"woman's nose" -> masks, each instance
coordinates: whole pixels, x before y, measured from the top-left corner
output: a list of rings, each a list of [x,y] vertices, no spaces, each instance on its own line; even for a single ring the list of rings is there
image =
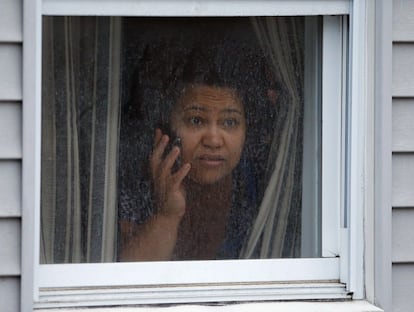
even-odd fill
[[[223,138],[221,134],[220,130],[216,125],[212,125],[205,129],[205,131],[202,138],[202,142],[203,146],[213,149],[215,149],[220,148],[223,144]]]

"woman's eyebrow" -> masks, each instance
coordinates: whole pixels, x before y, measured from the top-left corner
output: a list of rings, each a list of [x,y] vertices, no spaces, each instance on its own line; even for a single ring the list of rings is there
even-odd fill
[[[226,108],[222,110],[222,113],[226,113],[229,114],[235,113],[241,115],[243,115],[242,111],[238,109],[234,108]]]
[[[202,106],[193,105],[191,106],[186,107],[182,110],[185,112],[192,111],[198,111],[207,112],[208,110],[207,108]],[[234,113],[242,116],[243,115],[242,111],[236,108],[224,108],[224,109],[220,111],[220,113],[229,114],[234,114]]]
[[[184,107],[183,111],[185,112],[190,111],[194,111],[192,110],[199,111],[207,111],[207,109],[205,107],[196,105],[194,105],[190,106]]]

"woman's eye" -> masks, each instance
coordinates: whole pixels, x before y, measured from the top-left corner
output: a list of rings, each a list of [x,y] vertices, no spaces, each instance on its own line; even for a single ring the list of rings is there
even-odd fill
[[[232,128],[236,127],[239,123],[238,120],[234,119],[225,119],[223,122],[224,127],[228,128]]]
[[[190,124],[194,126],[198,126],[202,124],[202,122],[201,118],[194,116],[195,117],[190,117],[188,121],[189,121]]]

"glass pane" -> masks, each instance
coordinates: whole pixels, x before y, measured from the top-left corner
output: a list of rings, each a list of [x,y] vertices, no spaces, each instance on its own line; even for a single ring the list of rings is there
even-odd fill
[[[43,17],[42,190],[41,263],[233,259],[320,256],[320,206],[317,201],[320,191],[320,184],[308,188],[304,181],[319,181],[305,176],[319,174],[319,169],[311,171],[309,167],[320,168],[320,157],[315,157],[315,147],[304,145],[304,138],[320,149],[320,104],[318,100],[304,100],[305,94],[320,92],[320,64],[315,57],[305,57],[320,50],[318,18],[291,17],[251,18],[126,18],[94,17]],[[302,189],[312,190],[314,204],[310,206],[302,195]],[[313,122],[314,134],[306,133],[309,122]],[[314,30],[305,32],[305,25],[315,25]],[[302,206],[306,211],[307,220],[302,218]],[[301,236],[313,234],[312,240]]]

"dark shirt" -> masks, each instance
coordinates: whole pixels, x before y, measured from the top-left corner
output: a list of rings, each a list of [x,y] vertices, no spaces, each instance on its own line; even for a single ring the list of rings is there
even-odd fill
[[[242,160],[242,164],[235,169],[233,173],[232,200],[232,204],[229,221],[227,225],[225,238],[217,254],[216,259],[238,259],[241,250],[250,232],[256,213],[257,199],[256,200],[255,181]],[[121,187],[119,205],[119,220],[134,222],[138,224],[145,223],[148,218],[154,214],[154,207],[152,198],[151,185],[150,181],[144,178],[138,183],[127,183],[132,181],[127,179],[123,179],[124,183]],[[135,189],[130,187],[135,185]]]

